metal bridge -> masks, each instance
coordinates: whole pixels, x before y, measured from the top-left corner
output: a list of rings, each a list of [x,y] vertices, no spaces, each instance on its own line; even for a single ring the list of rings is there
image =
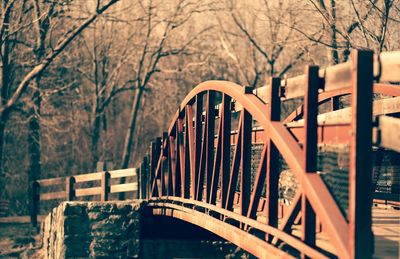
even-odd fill
[[[387,205],[399,206],[399,171],[400,161],[392,158],[389,162],[392,172],[389,186],[383,188],[380,184],[385,152],[391,152],[392,157],[399,157],[400,147],[400,95],[400,52],[382,53],[378,58],[370,51],[354,51],[349,62],[322,69],[315,66],[306,66],[304,75],[289,79],[271,78],[267,86],[256,89],[224,81],[210,81],[199,84],[185,98],[173,118],[168,131],[151,143],[150,149],[137,170],[139,179],[139,198],[148,200],[147,215],[160,215],[180,219],[208,230],[233,243],[259,258],[372,258],[374,254],[373,204],[384,200]],[[102,194],[102,200],[106,200],[110,191],[109,180],[110,174],[102,173],[95,179],[102,179],[102,185],[88,194]],[[288,115],[283,112],[284,103],[303,100],[300,106]],[[112,188],[115,192],[134,190],[133,184],[129,189],[126,185]],[[283,173],[288,176],[286,183],[293,184],[289,192],[285,192]],[[376,215],[384,216],[390,214],[374,209]],[[71,180],[66,190],[71,194]],[[382,257],[375,250],[375,257]],[[123,172],[119,177],[129,176]],[[332,156],[328,162],[325,156]],[[399,221],[394,226],[399,229]],[[397,210],[391,210],[396,216]]]

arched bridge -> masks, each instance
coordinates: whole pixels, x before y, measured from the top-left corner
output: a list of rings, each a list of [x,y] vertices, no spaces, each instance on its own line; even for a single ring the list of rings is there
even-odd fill
[[[288,258],[372,258],[374,251],[374,235],[372,225],[372,206],[383,201],[387,205],[399,207],[400,167],[400,86],[400,52],[383,53],[377,57],[370,51],[354,51],[349,62],[323,69],[313,66],[306,66],[304,74],[290,79],[270,78],[267,86],[256,89],[224,81],[210,81],[199,84],[186,96],[172,120],[168,131],[151,143],[149,151],[143,159],[140,168],[73,176],[66,179],[66,191],[39,195],[39,187],[65,183],[65,179],[51,179],[36,181],[33,186],[33,203],[32,221],[36,222],[39,201],[63,197],[72,200],[76,197],[101,194],[101,200],[106,201],[110,193],[126,192],[139,189],[139,198],[148,200],[146,215],[159,215],[176,218],[201,227],[220,236],[259,258],[283,257]],[[136,176],[138,171],[139,182],[112,185],[110,179]],[[74,184],[95,180],[101,182],[101,186],[77,190]],[[384,172],[390,166],[390,173]]]
[[[151,144],[149,155],[144,158],[141,168],[142,172],[143,195],[148,195],[151,214],[177,218],[199,226],[219,235],[260,258],[281,257],[290,258],[299,256],[313,258],[370,258],[373,253],[373,235],[371,226],[373,190],[376,184],[373,180],[373,148],[385,148],[399,151],[399,133],[389,133],[400,126],[400,120],[380,115],[398,114],[400,89],[397,85],[377,82],[400,82],[399,53],[385,53],[374,61],[373,52],[359,51],[353,54],[350,62],[320,70],[315,66],[307,66],[304,75],[286,80],[271,78],[268,86],[256,90],[225,81],[210,81],[202,83],[193,89],[183,101],[172,120],[168,132]],[[347,155],[347,169],[343,171],[345,183],[328,181],[320,153],[328,146],[342,147]],[[282,189],[279,182],[283,163],[298,182],[296,192],[287,209],[281,212]],[[301,97],[304,104],[284,118],[281,111],[282,101]],[[350,95],[349,108],[339,110],[339,98]],[[340,200],[335,195],[335,188],[342,188],[345,198]],[[385,95],[388,99],[373,101],[375,94]],[[329,112],[319,115],[324,106]],[[253,151],[257,145],[260,152]],[[256,162],[253,156],[259,156]]]

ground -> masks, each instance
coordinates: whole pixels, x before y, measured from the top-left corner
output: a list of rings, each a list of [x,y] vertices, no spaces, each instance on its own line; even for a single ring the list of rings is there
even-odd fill
[[[35,228],[34,228],[29,224],[22,224],[0,223],[0,258],[40,258],[36,251],[40,248],[41,244],[40,236]]]

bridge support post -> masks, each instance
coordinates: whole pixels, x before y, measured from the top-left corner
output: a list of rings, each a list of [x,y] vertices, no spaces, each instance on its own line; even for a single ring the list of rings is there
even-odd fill
[[[318,66],[307,66],[305,70],[306,81],[305,83],[304,106],[304,141],[303,145],[304,163],[304,171],[308,174],[312,174],[317,172],[317,143],[318,138],[317,131],[318,127],[317,123],[318,107],[319,70]],[[314,247],[316,240],[316,217],[315,212],[312,207],[305,194],[303,192],[301,206],[302,239],[308,246]],[[301,258],[307,258],[304,254]]]
[[[371,258],[373,251],[373,235],[371,230],[372,214],[372,162],[372,118],[373,84],[373,52],[364,50],[352,52],[352,63],[352,119],[351,123],[352,131],[352,135],[350,141],[350,160],[349,183],[349,207],[348,211],[349,227],[349,250],[351,258]]]
[[[265,143],[268,145],[266,161],[266,212],[267,224],[273,227],[278,227],[278,187],[280,170],[279,165],[279,152],[274,143],[270,139]],[[280,98],[280,93],[281,79],[278,77],[272,77],[270,80],[270,86],[269,90],[267,94],[267,104],[268,106],[267,115],[270,121],[280,121],[280,107],[281,103]],[[267,241],[271,242],[273,236],[266,236]]]

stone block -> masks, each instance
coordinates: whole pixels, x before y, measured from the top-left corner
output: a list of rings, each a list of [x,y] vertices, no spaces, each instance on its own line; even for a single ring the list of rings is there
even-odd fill
[[[87,208],[84,203],[66,202],[65,202],[60,205],[61,206],[63,206],[63,215],[67,216],[72,215],[78,215],[76,216],[86,215],[87,213]]]
[[[42,234],[44,254],[49,258],[137,258],[139,254],[140,216],[142,206],[138,203],[136,204],[131,201],[127,202],[64,202],[54,209],[44,222]]]

